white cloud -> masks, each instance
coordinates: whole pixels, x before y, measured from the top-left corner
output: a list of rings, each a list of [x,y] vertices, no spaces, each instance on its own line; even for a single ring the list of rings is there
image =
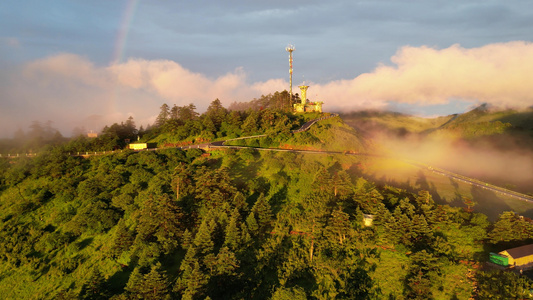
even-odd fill
[[[132,115],[138,125],[151,123],[162,103],[182,105],[194,103],[200,112],[206,109],[210,102],[218,97],[226,106],[235,101],[246,101],[277,91],[289,89],[286,79],[274,79],[250,83],[244,70],[239,68],[215,78],[186,69],[177,62],[165,60],[130,59],[126,62],[103,66],[97,66],[87,58],[73,54],[63,53],[28,63],[18,72],[10,73],[7,82],[5,74],[1,75],[2,107],[0,116],[4,132],[12,132],[20,127],[25,129],[32,120],[52,120],[67,136],[74,126],[84,126],[88,129],[98,130],[105,125],[123,121]],[[462,99],[473,102],[485,102],[500,106],[522,107],[533,105],[533,77],[529,74],[533,67],[533,43],[517,41],[468,49],[456,45],[441,50],[428,47],[402,47],[391,59],[393,66],[380,65],[373,72],[360,75],[352,79],[338,80],[323,84],[311,84],[308,93],[310,99],[324,101],[326,110],[351,110],[365,108],[386,108],[389,102],[405,103],[416,105],[431,105],[449,103],[450,99]]]
[[[157,60],[131,59],[124,63],[113,64],[108,66],[97,66],[86,58],[73,54],[63,53],[28,63],[21,68],[20,72],[12,73],[8,82],[0,83],[4,86],[3,109],[0,113],[1,122],[6,133],[11,133],[18,128],[26,129],[33,120],[45,121],[52,120],[57,128],[61,129],[65,135],[69,135],[73,127],[82,126],[88,129],[99,130],[105,125],[123,121],[132,115],[138,125],[152,123],[162,103],[182,105],[194,103],[200,112],[206,109],[214,99],[219,98],[226,106],[235,101],[248,101],[261,95],[282,89],[285,85],[282,80],[270,80],[265,82],[250,84],[246,83],[246,74],[239,68],[216,78],[210,78],[203,74],[190,71],[173,61]]]
[[[346,108],[353,106],[384,106],[386,101],[419,105],[449,104],[450,99],[461,99],[474,102],[485,102],[504,107],[524,107],[533,105],[533,77],[529,75],[533,67],[533,43],[517,41],[506,43],[492,44],[477,48],[466,49],[456,45],[440,50],[428,47],[402,47],[391,59],[395,66],[380,65],[372,72],[361,75],[351,80],[341,80],[315,87],[322,90],[321,94],[332,92],[333,98],[326,94],[329,100],[335,107]]]

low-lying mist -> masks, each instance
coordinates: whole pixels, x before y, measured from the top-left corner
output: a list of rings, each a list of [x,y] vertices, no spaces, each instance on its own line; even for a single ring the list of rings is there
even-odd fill
[[[525,148],[519,137],[508,136],[504,138],[484,137],[473,140],[463,139],[447,132],[438,130],[428,134],[399,134],[381,130],[367,132],[367,135],[377,143],[385,148],[388,154],[424,163],[466,176],[486,181],[522,192],[533,192],[533,148]]]

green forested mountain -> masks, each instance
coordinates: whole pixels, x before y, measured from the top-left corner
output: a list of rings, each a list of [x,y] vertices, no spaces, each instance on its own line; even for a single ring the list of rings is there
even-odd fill
[[[532,241],[533,224],[511,213],[505,213],[493,224],[485,216],[466,208],[436,204],[428,190],[411,191],[366,180],[360,168],[367,158],[350,155],[219,149],[205,153],[200,149],[182,150],[170,147],[153,151],[125,151],[84,158],[68,155],[84,145],[103,141],[74,139],[71,143],[50,147],[31,158],[0,159],[0,295],[7,299],[379,299],[506,299],[526,297],[532,281],[515,273],[481,269],[489,253]],[[323,149],[348,146],[355,152],[371,149],[358,133],[336,118],[327,120],[305,133],[290,134],[310,116],[294,116],[276,109],[235,113],[217,109],[179,121],[180,117],[162,116],[159,125],[145,132],[141,139],[158,141],[160,145],[265,133],[272,135],[262,145],[285,145]],[[178,140],[183,125],[194,128],[199,129]],[[364,227],[364,217],[373,216],[373,225]],[[339,143],[332,134],[342,136]]]
[[[420,133],[437,128],[443,125],[454,117],[453,115],[433,118],[426,118],[403,114],[398,112],[376,111],[360,111],[356,112],[342,114],[343,120],[350,125],[362,132],[367,134],[379,131],[392,133],[400,135],[415,133]]]
[[[484,104],[465,113],[439,117],[430,118],[426,118],[392,112],[370,111],[363,111],[344,114],[341,116],[347,123],[363,132],[371,133],[379,131],[400,135],[411,134],[420,134],[424,135],[439,134],[451,135],[457,138],[463,138],[471,140],[497,138],[502,135],[531,140],[533,139],[533,108],[520,110],[504,109],[498,109]]]

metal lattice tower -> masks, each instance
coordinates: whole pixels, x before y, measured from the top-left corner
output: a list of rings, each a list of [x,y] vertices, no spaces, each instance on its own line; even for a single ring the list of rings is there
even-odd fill
[[[288,52],[289,52],[289,63],[290,67],[289,71],[290,77],[290,92],[289,90],[290,96],[290,105],[292,108],[292,84],[293,66],[292,64],[293,60],[292,53],[295,49],[296,48],[292,45],[288,45],[285,50]]]

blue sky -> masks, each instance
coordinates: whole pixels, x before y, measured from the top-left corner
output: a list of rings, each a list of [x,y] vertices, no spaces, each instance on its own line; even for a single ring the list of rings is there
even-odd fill
[[[294,84],[309,83],[309,97],[324,101],[326,109],[345,111],[368,108],[393,109],[424,115],[441,115],[461,112],[481,102],[500,103],[511,106],[533,104],[527,94],[525,71],[515,70],[528,66],[532,53],[533,6],[528,1],[245,1],[27,1],[0,1],[0,116],[2,125],[10,130],[26,127],[33,120],[52,120],[67,136],[74,125],[99,130],[103,124],[122,121],[132,114],[139,125],[151,123],[162,103],[184,105],[193,102],[201,112],[217,96],[226,106],[235,101],[247,101],[265,94],[288,88],[288,58],[284,48],[294,43]],[[524,64],[502,58],[518,57]],[[512,82],[501,84],[511,76],[506,74],[515,74]],[[518,89],[520,93],[507,97],[510,92]]]

